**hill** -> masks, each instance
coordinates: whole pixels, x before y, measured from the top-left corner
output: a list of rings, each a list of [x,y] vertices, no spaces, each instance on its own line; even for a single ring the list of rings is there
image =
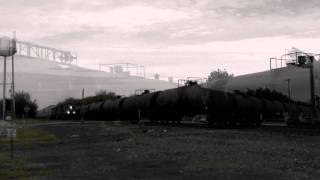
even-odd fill
[[[73,65],[63,64],[51,61],[29,58],[22,56],[15,56],[15,91],[19,91],[21,90],[29,92],[33,98],[37,100],[40,108],[56,103],[63,100],[68,97],[80,98],[82,94],[82,89],[85,88],[85,96],[90,96],[95,94],[99,90],[105,89],[110,92],[115,92],[121,95],[127,95],[135,93],[135,90],[140,89],[150,89],[161,90],[176,87],[177,85],[175,84],[157,80],[146,79],[139,77],[97,71]],[[11,82],[11,60],[7,62],[7,82]],[[3,60],[1,60],[0,69],[1,67],[0,80],[1,82],[3,78]],[[0,88],[0,92],[2,95],[2,88]]]

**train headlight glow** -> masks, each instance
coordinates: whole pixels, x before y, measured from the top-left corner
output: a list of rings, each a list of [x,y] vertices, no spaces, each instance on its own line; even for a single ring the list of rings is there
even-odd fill
[[[70,114],[70,112],[71,111],[67,110],[67,114]]]

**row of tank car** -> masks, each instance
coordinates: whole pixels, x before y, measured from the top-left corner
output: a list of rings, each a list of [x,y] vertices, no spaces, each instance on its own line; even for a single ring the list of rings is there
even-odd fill
[[[119,98],[115,100],[109,100],[102,102],[97,102],[85,105],[77,106],[69,104],[61,104],[58,106],[53,106],[46,110],[46,113],[40,112],[41,117],[50,117],[51,119],[88,120],[99,120],[108,121],[119,120],[137,123],[142,120],[147,120],[153,122],[170,123],[179,123],[183,120],[187,119],[191,119],[196,116],[201,117],[205,117],[207,124],[214,126],[259,126],[266,119],[284,119],[289,124],[293,124],[304,121],[309,121],[312,117],[312,109],[306,105],[300,105],[293,103],[290,104],[286,102],[272,101],[255,97],[250,97],[204,88],[199,85],[189,85],[181,87],[175,88],[162,91],[152,92],[147,91],[139,95]]]

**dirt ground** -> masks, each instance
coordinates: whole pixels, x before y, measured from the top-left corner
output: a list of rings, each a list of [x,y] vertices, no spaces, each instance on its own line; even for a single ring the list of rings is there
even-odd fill
[[[27,142],[15,142],[15,157],[19,160],[22,173],[20,178],[25,179],[141,179],[149,180],[158,179],[241,179],[245,180],[268,179],[286,180],[303,179],[320,179],[320,131],[316,129],[299,129],[283,127],[263,127],[255,129],[212,129],[200,127],[169,127],[157,125],[142,126],[125,124],[119,122],[99,123],[93,124],[53,125],[28,128],[49,134],[52,140],[40,140],[36,138],[32,139]],[[20,176],[9,175],[4,173],[6,167],[2,164],[0,168],[0,179],[15,178]],[[2,143],[0,147],[0,154],[7,156],[10,145]]]

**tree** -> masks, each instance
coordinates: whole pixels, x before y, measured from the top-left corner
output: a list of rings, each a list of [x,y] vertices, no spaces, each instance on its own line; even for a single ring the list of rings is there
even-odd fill
[[[113,92],[108,92],[105,90],[100,90],[95,93],[95,96],[91,97],[87,97],[90,99],[91,98],[95,101],[97,102],[98,101],[112,100],[117,99],[117,95]]]
[[[114,92],[108,92],[105,90],[100,90],[95,93],[95,96],[90,96],[83,99],[80,99],[68,98],[61,102],[57,104],[59,105],[63,105],[65,104],[78,106],[81,105],[88,104],[101,101],[112,100],[119,98]]]
[[[273,101],[275,101],[288,102],[289,100],[288,96],[285,95],[280,92],[274,91],[276,90],[271,90],[267,88],[259,88],[254,90],[252,89],[246,89],[245,91],[235,90],[234,91],[235,94],[237,94],[249,97],[252,96],[260,98],[267,99]],[[290,100],[293,102],[298,102],[296,101]]]
[[[217,70],[211,72],[209,76],[208,77],[208,82],[221,79],[226,79],[231,78],[235,75],[231,74],[229,74],[226,70],[222,70],[218,68]]]
[[[20,91],[15,93],[15,106],[16,116],[19,118],[25,117],[34,118],[36,114],[38,107],[36,100],[31,101],[31,96],[28,92]],[[28,110],[28,112],[25,112],[25,110]]]
[[[108,92],[105,90],[100,90],[96,92],[95,95],[96,97],[100,97],[104,99],[114,99],[116,96],[117,95],[113,92]]]

